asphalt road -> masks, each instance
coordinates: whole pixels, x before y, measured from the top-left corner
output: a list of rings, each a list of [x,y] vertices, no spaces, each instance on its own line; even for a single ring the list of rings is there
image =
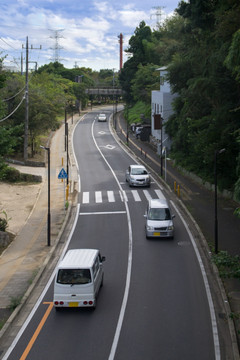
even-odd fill
[[[56,359],[111,360],[172,359],[197,360],[218,359],[218,338],[209,305],[209,295],[206,291],[206,285],[190,235],[175,204],[171,202],[173,211],[176,215],[175,224],[176,230],[174,240],[146,240],[144,230],[144,214],[146,209],[148,196],[155,197],[166,193],[154,179],[150,189],[136,189],[140,199],[136,201],[131,188],[125,183],[125,171],[129,164],[136,162],[119,145],[112,136],[108,124],[95,121],[97,113],[91,112],[76,127],[73,138],[76,158],[80,174],[79,187],[78,210],[69,243],[69,248],[100,248],[102,255],[106,255],[104,285],[99,296],[96,310],[82,309],[67,309],[57,313],[52,306],[53,285],[50,279],[48,288],[40,304],[8,359]]]

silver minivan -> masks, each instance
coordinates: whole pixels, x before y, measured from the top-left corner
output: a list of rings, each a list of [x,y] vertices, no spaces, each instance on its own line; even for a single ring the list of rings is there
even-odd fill
[[[148,205],[146,212],[144,216],[146,219],[145,229],[146,231],[146,238],[156,238],[154,237],[161,238],[159,237],[174,238],[174,229],[173,218],[176,216],[171,214],[171,211],[167,201],[164,199],[150,199]]]

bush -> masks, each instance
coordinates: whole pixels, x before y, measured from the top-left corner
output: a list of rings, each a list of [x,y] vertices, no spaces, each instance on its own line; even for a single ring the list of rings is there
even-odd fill
[[[6,178],[7,181],[11,182],[15,182],[20,181],[21,175],[20,171],[14,168],[8,167],[5,172]]]
[[[4,180],[4,181],[12,183],[19,182],[40,182],[42,181],[42,177],[39,175],[34,175],[30,174],[22,173],[16,169],[11,167],[7,166],[0,173],[0,180]]]
[[[1,211],[0,214],[0,215],[4,215],[4,219],[3,217],[0,217],[0,231],[1,231],[5,232],[8,226],[8,221],[11,219],[8,219],[7,213],[5,211]]]

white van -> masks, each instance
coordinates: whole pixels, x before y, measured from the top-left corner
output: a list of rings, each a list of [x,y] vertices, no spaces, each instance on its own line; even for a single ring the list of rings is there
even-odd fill
[[[103,279],[104,275],[102,266],[102,262],[105,261],[105,257],[101,256],[99,250],[93,249],[74,249],[68,251],[63,259],[58,266],[55,278],[54,287],[54,295],[53,300],[56,310],[65,307],[96,307],[96,299],[101,286],[103,285]]]

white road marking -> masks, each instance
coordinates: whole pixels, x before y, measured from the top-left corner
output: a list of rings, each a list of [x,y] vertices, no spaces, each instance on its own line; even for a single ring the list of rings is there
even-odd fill
[[[142,200],[141,199],[139,195],[137,190],[131,190],[133,196],[135,201],[137,202]]]
[[[125,190],[121,190],[123,191],[119,191],[120,193],[121,198],[123,202],[126,201],[128,201],[127,195]]]
[[[103,215],[108,214],[106,215],[117,214],[126,214],[126,211],[107,211],[103,212],[83,212],[78,214],[81,215]]]
[[[113,191],[107,191],[108,199],[109,202],[115,202],[115,198],[114,193]]]
[[[95,194],[95,202],[98,203],[102,203],[102,192],[100,191],[96,191]]]
[[[143,192],[147,200],[151,200],[152,198],[148,190],[143,190]]]
[[[154,190],[157,195],[159,199],[165,199],[165,198],[161,190],[157,189]]]
[[[84,204],[89,203],[89,192],[83,192],[82,199],[82,203]]]
[[[181,214],[173,202],[172,200],[171,202],[172,206],[173,206],[184,225],[187,232],[191,241],[193,247],[199,264],[203,279],[207,296],[209,307],[212,325],[212,329],[214,342],[215,354],[215,358],[216,360],[220,360],[221,356],[219,340],[217,323],[215,313],[211,292],[206,273],[203,262],[202,261],[201,256],[198,249],[192,234],[190,231],[188,226]]]

